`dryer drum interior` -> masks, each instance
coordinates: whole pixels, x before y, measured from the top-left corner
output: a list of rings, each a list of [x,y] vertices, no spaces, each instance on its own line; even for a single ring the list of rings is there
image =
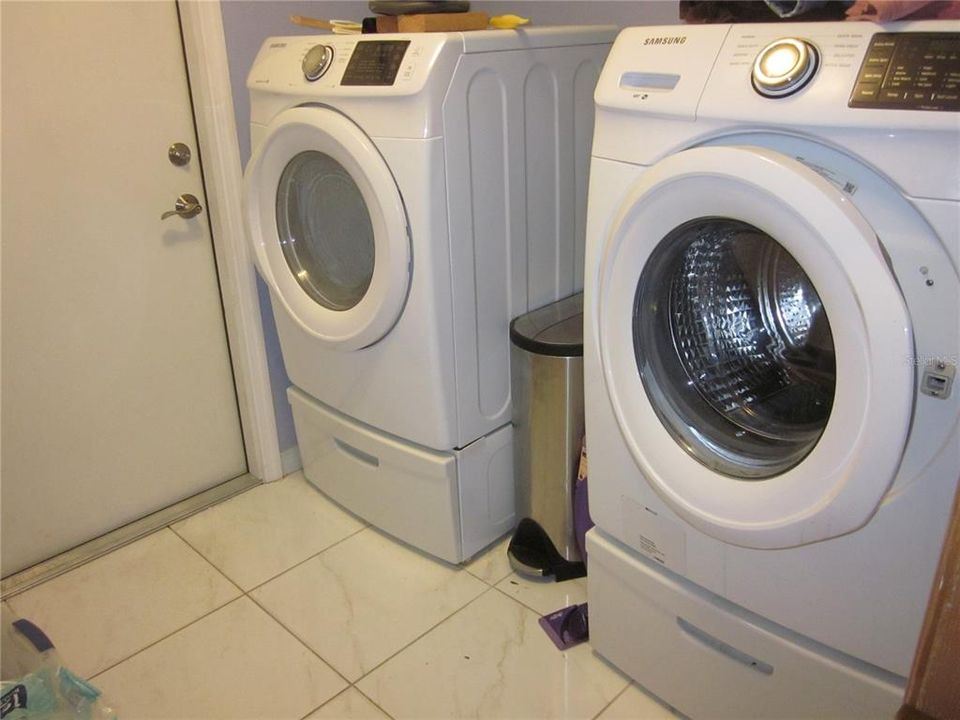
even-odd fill
[[[661,241],[642,270],[635,297],[633,334],[637,365],[646,391],[661,421],[686,451],[703,464],[723,474],[742,479],[763,479],[779,475],[797,464],[813,449],[825,429],[834,399],[836,376],[834,344],[829,321],[814,285],[792,255],[766,233],[747,223],[727,218],[700,218],[679,226]]]
[[[303,151],[292,158],[281,175],[276,196],[277,227],[282,251],[291,271],[304,291],[316,302],[329,310],[344,311],[356,306],[363,298],[369,288],[373,276],[375,260],[374,232],[368,208],[359,188],[347,170],[337,160],[320,151]]]

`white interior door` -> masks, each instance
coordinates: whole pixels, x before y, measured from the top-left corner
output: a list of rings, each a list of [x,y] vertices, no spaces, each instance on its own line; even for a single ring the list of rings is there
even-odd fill
[[[4,576],[245,472],[246,465],[202,181],[176,4],[172,2],[18,2],[2,4],[2,254],[2,572]],[[184,192],[194,196],[205,209],[193,217],[161,217]],[[177,141],[190,147],[192,158],[179,167],[168,158],[168,147]]]

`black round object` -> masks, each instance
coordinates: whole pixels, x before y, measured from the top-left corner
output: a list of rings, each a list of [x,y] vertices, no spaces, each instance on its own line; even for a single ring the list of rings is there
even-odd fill
[[[436,1],[424,0],[385,0],[381,1],[372,1],[368,3],[369,10],[378,14],[395,16],[400,15],[446,13],[460,13],[469,11],[470,5],[469,1],[451,0],[440,0]]]

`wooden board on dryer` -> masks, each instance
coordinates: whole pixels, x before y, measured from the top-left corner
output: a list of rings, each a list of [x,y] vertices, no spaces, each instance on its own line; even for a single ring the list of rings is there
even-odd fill
[[[466,12],[462,13],[438,13],[391,16],[377,15],[377,33],[452,32],[487,29],[489,22],[489,15],[484,12]]]

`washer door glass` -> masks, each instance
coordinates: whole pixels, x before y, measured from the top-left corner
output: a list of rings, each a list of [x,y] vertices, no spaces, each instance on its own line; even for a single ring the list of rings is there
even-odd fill
[[[331,310],[343,311],[355,307],[367,292],[373,276],[375,263],[374,232],[369,211],[359,188],[348,172],[339,162],[323,152],[305,151],[296,155],[284,169],[279,182],[276,199],[277,228],[284,257],[298,283],[314,301]]]
[[[832,329],[815,287],[791,254],[764,232],[744,222],[722,218],[699,218],[685,223],[664,237],[645,266],[636,289],[633,330],[634,348],[641,379],[655,411],[676,441],[699,462],[730,477],[761,480],[783,473],[800,462],[815,447],[830,417],[836,386],[836,364]]]

